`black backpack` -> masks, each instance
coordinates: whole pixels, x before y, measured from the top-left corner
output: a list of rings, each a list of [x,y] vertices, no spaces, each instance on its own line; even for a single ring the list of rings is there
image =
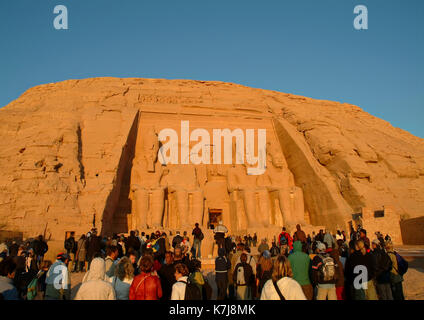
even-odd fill
[[[191,280],[185,281],[180,280],[177,282],[181,282],[186,284],[185,295],[184,300],[202,300],[202,297],[201,292],[198,286],[190,281]]]

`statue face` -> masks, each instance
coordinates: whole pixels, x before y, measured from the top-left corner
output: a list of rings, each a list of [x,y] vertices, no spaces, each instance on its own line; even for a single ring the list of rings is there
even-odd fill
[[[282,168],[284,163],[282,156],[278,154],[272,156],[272,163],[275,167],[280,168]]]

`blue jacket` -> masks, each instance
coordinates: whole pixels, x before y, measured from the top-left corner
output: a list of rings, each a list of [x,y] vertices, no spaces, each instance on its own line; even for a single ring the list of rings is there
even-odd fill
[[[4,300],[19,300],[19,295],[17,290],[14,286],[13,284],[13,280],[7,277],[1,276],[0,277],[0,293],[3,296]]]

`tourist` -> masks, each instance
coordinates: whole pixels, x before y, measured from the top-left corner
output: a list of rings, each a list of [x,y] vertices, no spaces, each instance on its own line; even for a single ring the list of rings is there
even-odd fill
[[[138,259],[138,254],[140,250],[141,243],[137,236],[135,235],[135,231],[130,231],[130,235],[127,240],[126,245],[126,249],[129,250],[133,249],[136,254]]]
[[[17,289],[14,285],[13,279],[15,278],[16,267],[16,263],[14,262],[12,257],[7,257],[2,261],[0,263],[0,293],[2,296],[3,300],[19,300],[19,294]]]
[[[343,239],[344,241],[343,236],[340,230],[337,230],[336,235],[336,242],[340,240],[343,241]]]
[[[115,291],[116,300],[129,300],[129,290],[134,278],[134,269],[131,262],[129,258],[125,256],[120,259],[116,266],[114,276],[110,279],[112,286]]]
[[[235,285],[236,297],[237,300],[252,300],[252,291],[254,279],[254,276],[252,268],[247,262],[247,253],[242,253],[240,257],[240,261],[235,267],[233,273],[233,281]]]
[[[312,277],[313,281],[317,288],[316,300],[337,300],[337,296],[335,284],[336,282],[336,267],[333,259],[329,255],[326,251],[326,246],[323,242],[318,242],[316,246],[316,254],[312,261]]]
[[[372,250],[371,252],[374,259],[375,265],[375,280],[377,293],[380,300],[393,300],[392,292],[390,282],[390,272],[392,269],[393,264],[391,258],[386,252],[380,245],[381,243],[379,239],[374,239],[372,242]],[[384,244],[384,238],[383,241]]]
[[[113,277],[115,273],[115,268],[116,266],[115,261],[118,257],[118,250],[116,246],[112,245],[106,247],[106,252],[105,265],[106,275],[109,277]]]
[[[254,276],[256,276],[256,271],[257,269],[256,262],[255,258],[251,255],[249,246],[246,249],[245,247],[244,253],[248,254],[247,255],[247,262],[252,268]],[[236,262],[236,264],[240,263],[241,262],[240,257]]]
[[[270,249],[271,257],[275,257],[279,255],[280,254],[280,250],[275,241],[274,242],[273,240],[272,245]]]
[[[77,250],[77,244],[75,240],[75,232],[71,232],[69,237],[66,240],[65,238],[64,247],[65,249],[67,254],[70,256],[70,263],[68,267],[71,272],[74,272],[76,267],[75,254]]]
[[[339,250],[333,247],[334,248],[332,248],[328,250],[330,255],[333,259],[335,264],[336,264],[336,281],[335,285],[336,289],[337,300],[346,300],[345,289],[344,267],[344,264],[341,262],[340,257]]]
[[[392,296],[394,300],[405,300],[402,283],[403,281],[403,277],[399,272],[399,267],[398,260],[391,241],[387,241],[385,245],[386,250],[392,262],[392,267],[390,271],[390,280],[392,292]]]
[[[176,281],[174,276],[175,272],[174,255],[174,253],[168,250],[165,254],[165,263],[158,272],[160,278],[163,295],[161,300],[167,300],[171,299],[172,287],[175,282]]]
[[[356,240],[355,243],[355,251],[347,258],[345,269],[346,279],[350,287],[351,295],[352,300],[378,300],[374,284],[373,279],[375,275],[375,266],[374,259],[370,253],[368,253],[363,240]],[[365,283],[359,288],[354,286],[354,281],[359,272],[354,269],[359,265],[361,269],[365,267],[366,270],[362,270],[363,277],[366,277],[366,286]]]
[[[322,242],[323,244],[324,240],[324,234],[323,229],[320,229],[318,234],[315,237],[315,241],[320,242]]]
[[[189,260],[189,259],[186,254],[184,254],[183,248],[180,246],[176,246],[174,250],[174,264],[182,263],[188,266]]]
[[[239,241],[236,247],[236,252],[232,254],[230,258],[229,259],[231,266],[235,266],[238,263],[240,256],[243,252],[245,248],[245,247],[244,243],[242,243],[240,238],[237,240]],[[235,298],[235,294],[233,278],[233,268],[228,269],[228,279],[229,291],[229,295],[231,299]]]
[[[140,273],[137,262],[138,262],[137,258],[137,254],[134,250],[130,250],[128,253],[128,258],[129,258],[132,265],[133,265],[134,271],[134,276],[136,276]]]
[[[256,233],[254,233],[254,235],[252,239],[252,243],[253,247],[256,247],[257,246],[257,242],[258,238]]]
[[[201,271],[201,261],[196,259],[192,259],[194,260],[191,260],[188,267],[189,269],[189,275],[188,279],[190,283],[192,283],[197,286],[199,290],[201,299],[203,299],[203,288],[205,284],[205,280]]]
[[[199,227],[199,223],[195,223],[195,227],[192,232],[192,234],[194,237],[193,243],[194,253],[194,258],[196,259],[200,259],[201,257],[201,243],[204,238],[204,235],[202,231]]]
[[[77,265],[76,266],[76,272],[78,272],[87,271],[86,260],[86,242],[87,242],[85,233],[84,235],[83,233],[78,241],[77,245],[76,260]]]
[[[48,250],[48,246],[44,239],[42,235],[39,235],[37,239],[35,241],[34,239],[33,246],[34,252],[36,256],[37,267],[40,265],[44,258],[44,256],[47,252]]]
[[[231,267],[231,263],[224,254],[226,253],[224,248],[219,248],[218,251],[218,256],[215,260],[215,276],[216,282],[218,289],[218,295],[217,299],[219,300],[223,300],[225,299],[227,295],[228,275],[228,271]]]
[[[218,249],[223,248],[224,248],[225,251],[224,245],[225,247],[225,235],[228,231],[227,227],[223,225],[223,221],[221,220],[220,219],[218,226],[213,230],[214,234],[214,238],[218,247]]]
[[[106,270],[105,261],[99,257],[95,257],[91,262],[90,267],[88,271],[84,277],[82,283],[75,296],[75,300],[116,300],[115,291],[109,281],[109,279],[106,275]]]
[[[360,229],[359,234],[359,239],[363,241],[367,252],[370,252],[370,241],[368,237],[367,238],[367,233],[365,229]]]
[[[151,256],[146,255],[140,259],[139,264],[140,274],[135,277],[131,285],[130,290],[129,296],[130,300],[159,300],[162,296],[162,289],[160,280],[156,273],[153,269],[153,260]]]
[[[173,285],[172,287],[171,300],[185,300],[185,295],[189,272],[188,268],[185,264],[179,263],[175,265],[175,274],[174,274],[176,281]]]
[[[44,260],[41,264],[39,273],[41,273],[38,281],[40,294],[42,298],[43,299],[44,299],[46,290],[46,278],[48,271],[52,264],[52,262],[48,260]]]
[[[311,260],[308,254],[302,251],[302,241],[298,240],[294,242],[293,248],[294,246],[293,252],[289,255],[288,259],[289,259],[293,274],[293,279],[297,281],[300,284],[305,295],[308,300],[313,300],[313,288],[310,280],[311,266]]]
[[[126,255],[125,237],[122,235],[120,235],[117,244],[117,246],[119,254],[119,258],[121,258]],[[144,246],[144,242],[140,247],[141,255],[143,255],[142,248]],[[142,237],[141,237],[142,239],[144,238]],[[144,234],[143,232],[142,234]]]
[[[273,269],[272,278],[266,282],[262,290],[260,300],[306,300],[306,298],[301,287],[297,281],[291,278],[293,274],[292,275],[292,271],[289,260],[284,255],[280,255],[274,262]]]
[[[307,242],[307,238],[305,233],[301,228],[300,224],[297,224],[296,226],[296,230],[294,234],[293,241],[297,241],[297,240],[303,243],[305,243]]]
[[[178,246],[179,246],[182,241],[183,241],[183,237],[180,235],[180,231],[176,231],[176,236],[173,238],[172,242],[172,246],[174,249]]]
[[[3,243],[0,244],[0,262],[4,260],[5,258],[9,256],[9,250],[7,244],[3,242]]]
[[[259,254],[261,254],[265,251],[269,251],[269,245],[267,243],[267,239],[262,239],[261,242],[260,246],[259,244],[258,250]]]
[[[88,266],[94,258],[100,253],[101,247],[101,240],[100,236],[97,236],[97,231],[94,229],[92,229],[86,243],[87,249],[86,247],[87,253],[87,258]]]
[[[158,231],[157,230],[158,237],[157,241],[158,247],[158,249],[154,256],[156,256],[158,261],[162,264],[164,261],[165,257],[165,253],[168,249],[169,251],[169,243],[166,237],[166,233],[161,233]],[[168,247],[166,243],[166,242],[168,242]]]
[[[284,226],[282,229],[282,232],[279,234],[278,241],[280,248],[280,252],[285,255],[288,256],[290,250],[291,251],[292,249],[292,240],[293,240],[289,233],[286,232],[286,228]]]
[[[55,262],[51,266],[48,271],[46,277],[46,287],[45,300],[71,300],[71,279],[69,271],[67,267],[69,262],[70,258],[67,254],[63,253],[59,253]],[[57,287],[59,283],[60,287]]]
[[[19,246],[15,240],[13,240],[11,245],[9,247],[9,257],[13,257],[17,256],[17,251],[18,253]]]
[[[323,239],[323,242],[326,244],[327,248],[332,248],[335,243],[334,237],[332,235],[328,229],[326,229]]]
[[[254,294],[255,298],[256,296],[260,297],[262,289],[264,285],[272,276],[272,270],[273,264],[270,251],[266,250],[261,254],[261,255],[257,264],[256,275],[257,282],[256,286],[258,295]]]

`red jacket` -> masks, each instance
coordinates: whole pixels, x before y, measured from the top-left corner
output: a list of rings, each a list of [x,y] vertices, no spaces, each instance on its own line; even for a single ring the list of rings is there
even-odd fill
[[[129,300],[159,300],[162,296],[162,290],[160,281],[158,276],[147,273],[142,272],[141,274],[135,277],[130,287],[129,296]]]

